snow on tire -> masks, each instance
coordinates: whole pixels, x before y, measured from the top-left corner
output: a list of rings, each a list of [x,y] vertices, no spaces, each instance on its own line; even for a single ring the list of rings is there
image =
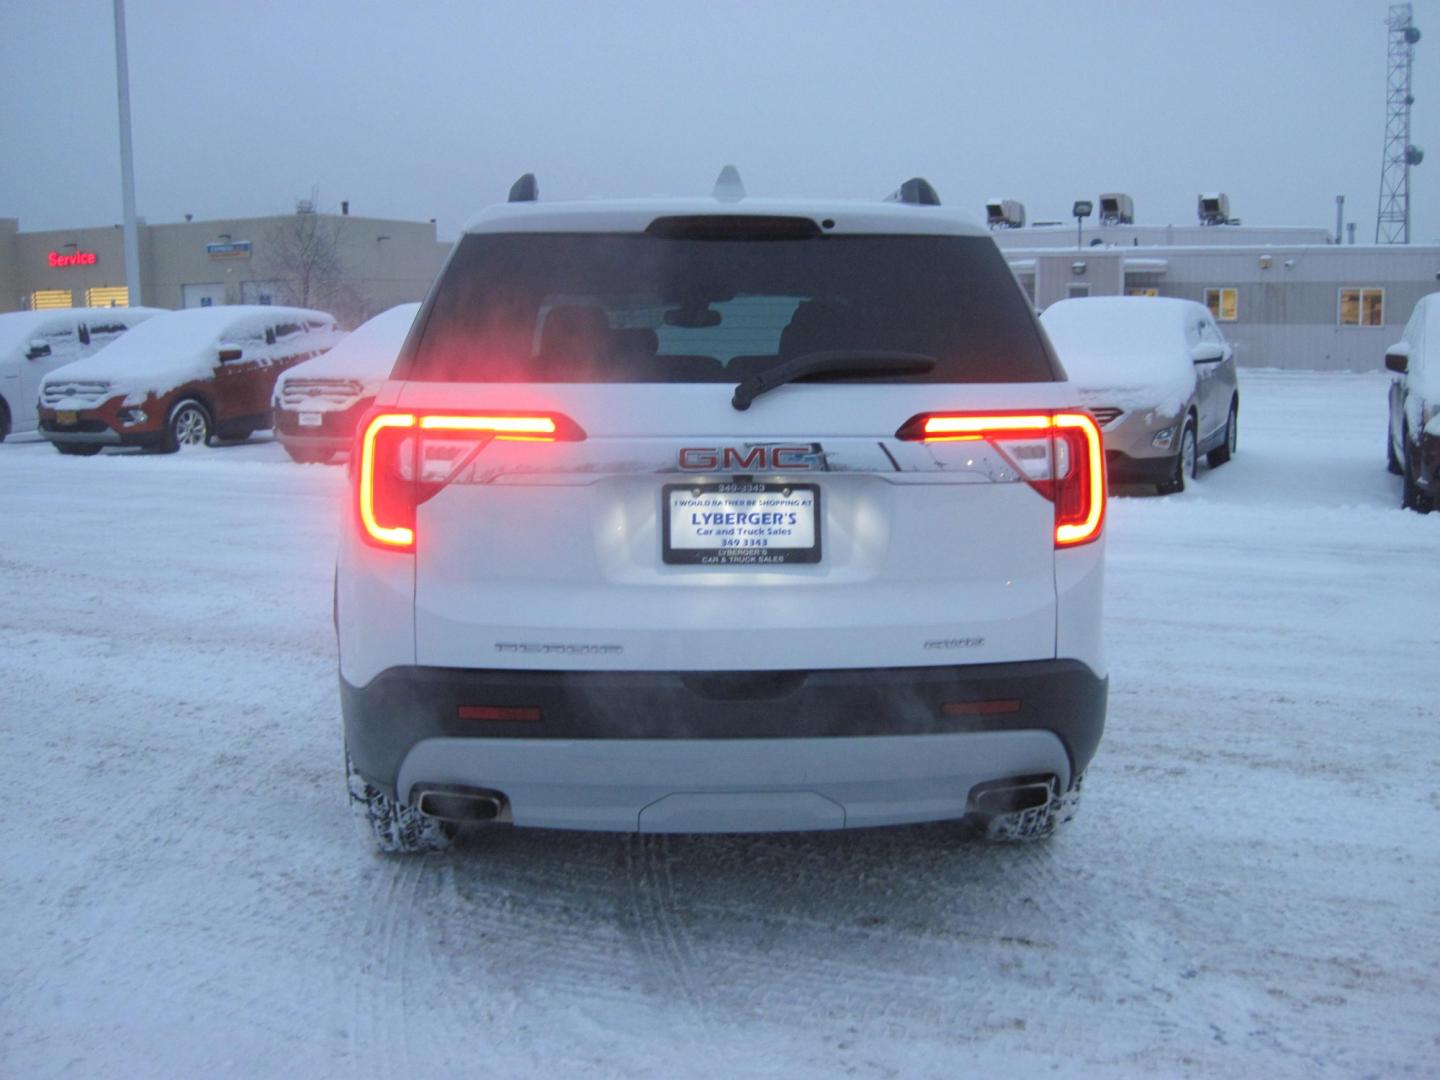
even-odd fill
[[[348,795],[352,815],[360,832],[371,840],[382,853],[417,853],[444,850],[450,846],[455,830],[454,825],[426,816],[412,806],[401,804],[370,784],[356,772],[348,755],[346,759]]]
[[[1085,775],[1081,773],[1075,780],[1070,789],[1051,799],[1045,806],[990,816],[983,825],[986,842],[1005,843],[1031,842],[1048,838],[1063,824],[1071,820],[1077,812]]]

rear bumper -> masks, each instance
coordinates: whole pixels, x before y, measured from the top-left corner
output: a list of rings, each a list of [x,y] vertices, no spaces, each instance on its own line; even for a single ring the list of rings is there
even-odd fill
[[[409,800],[418,784],[454,784],[499,790],[510,799],[515,823],[579,828],[700,830],[705,820],[718,829],[821,828],[962,817],[969,790],[977,783],[1013,776],[1051,774],[1065,786],[1090,763],[1103,731],[1108,683],[1076,660],[989,665],[788,672],[569,672],[394,668],[360,689],[340,680],[347,746],[357,771],[385,792]],[[500,719],[460,719],[462,705],[496,711]],[[513,719],[506,709],[528,710],[540,719]]]
[[[700,740],[428,739],[415,746],[402,764],[397,790],[407,802],[431,785],[456,785],[504,793],[513,823],[520,826],[636,832],[741,832],[814,830],[893,825],[963,818],[976,786],[1008,777],[1053,777],[1062,792],[1072,783],[1066,751],[1053,732],[1019,731],[917,736]]]
[[[283,446],[298,450],[321,450],[333,452],[348,452],[352,446],[353,438],[344,436],[304,435],[289,433],[277,429],[276,436]]]

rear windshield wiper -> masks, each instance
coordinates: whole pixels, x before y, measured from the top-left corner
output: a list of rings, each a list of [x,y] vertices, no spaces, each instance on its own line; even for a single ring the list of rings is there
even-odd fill
[[[936,358],[926,354],[904,351],[833,349],[801,354],[751,376],[738,384],[732,398],[732,407],[743,412],[761,394],[798,379],[827,374],[877,375],[886,374],[918,374],[932,371],[937,365]]]

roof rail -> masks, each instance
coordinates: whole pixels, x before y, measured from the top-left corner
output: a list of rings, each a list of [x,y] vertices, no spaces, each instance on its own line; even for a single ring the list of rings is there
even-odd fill
[[[535,175],[531,173],[526,173],[516,180],[509,190],[508,202],[532,202],[538,200],[538,186]]]
[[[886,201],[893,201],[912,205],[931,206],[940,206],[940,199],[934,187],[924,178],[914,177],[902,183],[900,187],[888,197]]]

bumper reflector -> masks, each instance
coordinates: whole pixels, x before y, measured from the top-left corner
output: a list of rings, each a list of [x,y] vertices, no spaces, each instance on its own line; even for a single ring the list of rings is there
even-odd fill
[[[980,716],[1013,713],[1020,711],[1022,703],[1019,699],[1002,699],[998,700],[967,702],[944,702],[941,707],[942,715],[949,717]]]
[[[543,718],[542,710],[536,707],[490,706],[475,705],[460,705],[457,711],[458,718],[462,720],[509,722],[540,722]]]

